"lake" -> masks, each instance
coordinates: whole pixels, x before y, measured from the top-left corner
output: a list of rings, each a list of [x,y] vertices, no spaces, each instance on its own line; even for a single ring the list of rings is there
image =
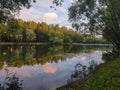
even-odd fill
[[[63,85],[67,84],[74,81],[78,79],[82,79],[90,75],[97,65],[98,65],[105,62],[102,59],[102,53],[108,51],[112,49],[109,47],[99,46],[90,46],[70,45],[30,45],[32,46],[26,45],[22,45],[24,46],[18,45],[0,45],[0,81],[1,85],[0,87],[7,88],[9,88],[10,85],[12,85],[17,88],[15,90],[19,89],[20,90],[54,90],[59,87]]]

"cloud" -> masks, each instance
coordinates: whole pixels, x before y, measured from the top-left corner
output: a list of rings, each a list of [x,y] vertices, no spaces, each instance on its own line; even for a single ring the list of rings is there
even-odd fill
[[[58,18],[57,14],[55,13],[45,13],[42,18],[41,21],[44,22],[49,22],[54,20]]]
[[[86,60],[88,58],[85,56],[81,56],[80,59],[82,60]]]
[[[49,64],[45,64],[47,65],[43,66],[43,71],[46,73],[55,73],[57,69],[53,66]]]
[[[23,8],[20,12],[20,13],[19,17],[16,18],[20,18],[26,21],[30,21],[41,22],[46,22],[48,24],[59,24],[61,26],[67,26],[71,27],[71,24],[67,21],[68,19],[67,11],[69,6],[70,6],[71,1],[67,0],[65,0],[65,3],[64,1],[63,6],[59,7],[55,7],[57,8],[56,10],[52,8],[49,7],[52,5],[53,5],[52,2],[52,0],[36,0],[36,3],[32,3],[32,7],[29,9]]]
[[[32,21],[30,20],[36,21],[33,19],[35,19],[41,16],[38,10],[34,8],[31,7],[30,9],[23,8],[20,12],[20,15],[17,17],[20,18],[26,21]],[[38,15],[39,15],[39,16],[38,17]]]

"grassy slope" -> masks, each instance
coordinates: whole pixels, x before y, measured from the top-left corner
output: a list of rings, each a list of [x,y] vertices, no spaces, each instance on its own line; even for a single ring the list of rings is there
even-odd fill
[[[101,69],[97,72],[91,77],[83,84],[78,88],[76,89],[79,90],[120,90],[120,57],[118,58],[114,61],[108,63],[101,68],[99,68]]]

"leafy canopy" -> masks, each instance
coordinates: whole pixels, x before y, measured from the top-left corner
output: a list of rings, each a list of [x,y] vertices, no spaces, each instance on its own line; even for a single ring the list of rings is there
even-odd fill
[[[114,46],[114,47],[120,50],[120,0],[73,0],[73,2],[68,11],[69,19],[69,20],[72,24],[77,30],[81,30],[81,28],[84,28],[84,30],[88,30],[92,32],[92,33],[96,32],[94,33],[102,33],[106,39],[107,38]],[[61,5],[62,1],[63,0],[54,0],[54,3],[56,6]]]
[[[18,11],[22,9],[22,7],[30,8],[31,4],[31,2],[35,2],[35,0],[0,0],[0,22],[3,21],[7,21],[8,19],[13,17]]]

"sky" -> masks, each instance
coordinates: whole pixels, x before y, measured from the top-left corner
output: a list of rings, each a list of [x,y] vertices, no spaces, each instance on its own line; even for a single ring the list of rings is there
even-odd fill
[[[71,25],[68,20],[68,7],[70,7],[72,0],[64,0],[64,2],[62,6],[60,7],[56,7],[56,10],[52,8],[49,7],[52,5],[52,0],[36,0],[36,3],[32,3],[32,7],[29,9],[23,8],[20,12],[20,14],[18,18],[20,18],[26,21],[30,21],[41,22],[46,22],[48,24],[59,24],[61,26],[65,26],[71,28]]]

